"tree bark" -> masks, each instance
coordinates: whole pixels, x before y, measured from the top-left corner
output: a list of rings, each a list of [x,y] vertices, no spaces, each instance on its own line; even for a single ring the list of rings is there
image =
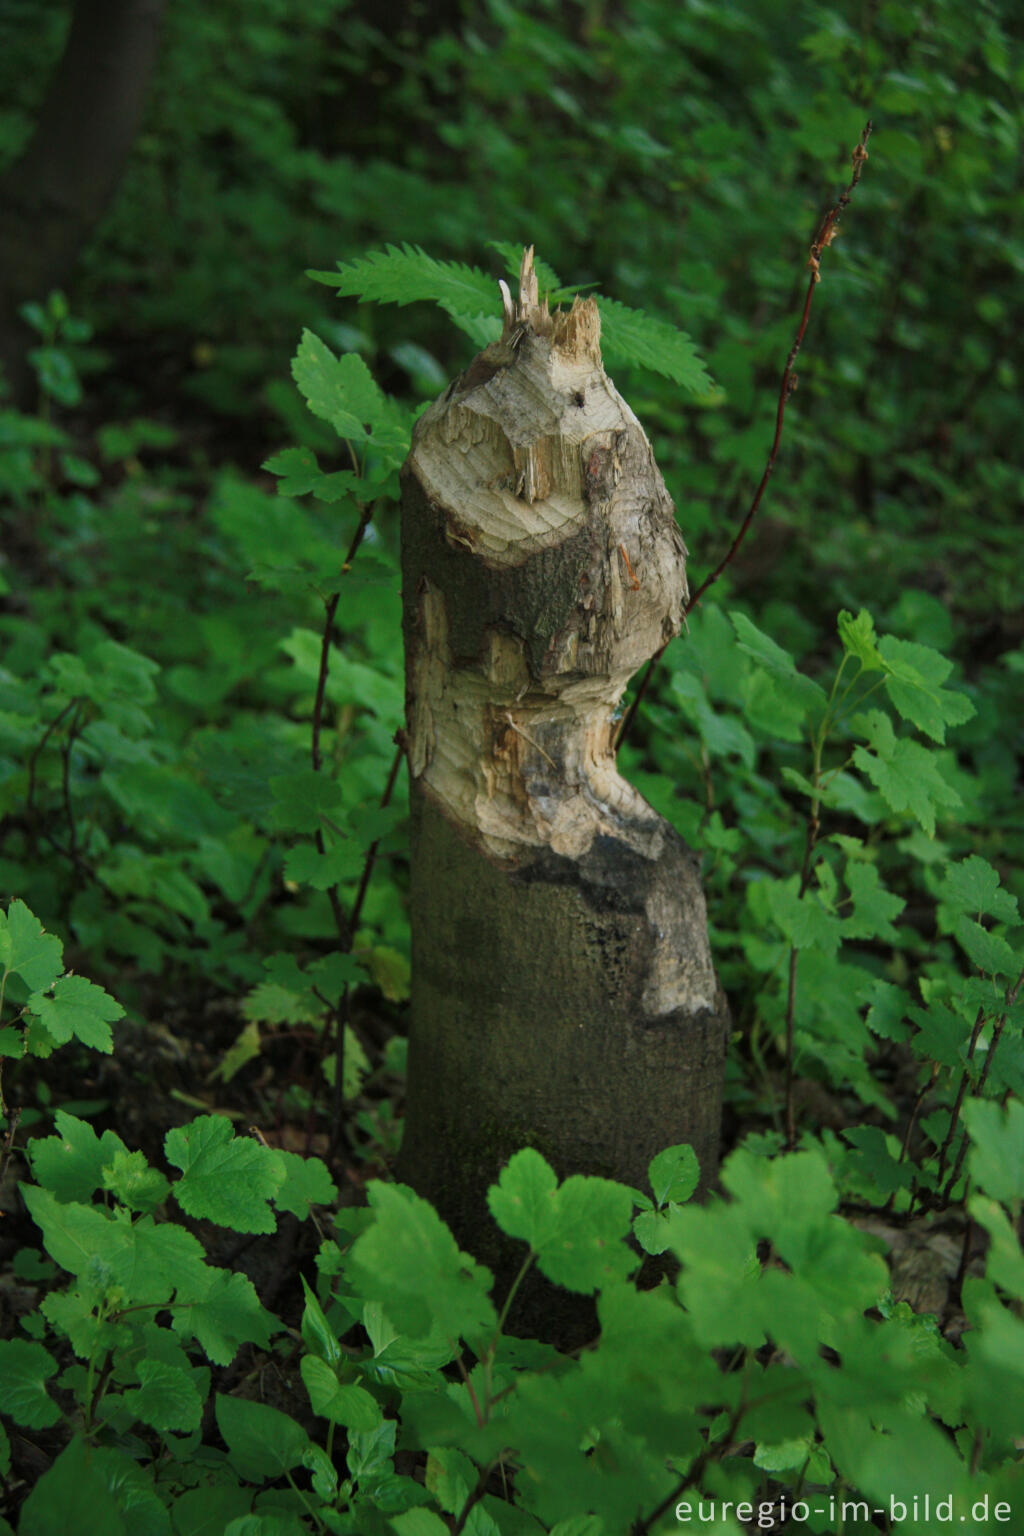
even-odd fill
[[[24,395],[28,377],[24,356],[33,336],[16,316],[19,305],[67,282],[85,239],[104,212],[115,189],[140,124],[152,68],[158,52],[160,24],[166,0],[77,0],[63,57],[55,73],[34,134],[23,154],[0,179],[0,357],[17,398]]]
[[[697,862],[680,837],[619,774],[614,757],[614,712],[633,672],[679,630],[686,595],[685,548],[647,437],[602,369],[599,312],[591,299],[553,316],[538,299],[531,252],[526,252],[518,306],[507,295],[505,331],[420,419],[403,473],[403,580],[407,681],[407,746],[411,780],[413,966],[408,1108],[399,1175],[436,1203],[465,1246],[487,1263],[502,1256],[484,1193],[510,1155],[526,1143],[538,1147],[560,1174],[596,1173],[644,1188],[648,1161],[667,1146],[689,1141],[697,1152],[705,1191],[716,1173],[728,1012],[712,966]]]

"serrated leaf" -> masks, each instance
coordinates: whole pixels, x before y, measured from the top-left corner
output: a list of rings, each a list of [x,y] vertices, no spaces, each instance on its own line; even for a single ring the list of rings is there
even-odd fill
[[[300,1464],[310,1444],[306,1431],[289,1415],[266,1404],[221,1394],[216,1397],[215,1411],[218,1428],[228,1449],[229,1460],[239,1475],[251,1482],[262,1483],[284,1475]]]
[[[404,244],[400,247],[388,244],[383,251],[374,251],[352,261],[338,264],[337,273],[311,271],[306,274],[314,280],[334,288],[340,296],[356,297],[362,300],[403,305],[419,301],[433,301],[450,311],[469,316],[500,312],[500,296],[496,281],[478,269],[454,262],[447,262],[431,257],[418,246]]]
[[[5,975],[12,973],[17,974],[32,993],[49,990],[62,971],[62,942],[53,935],[47,934],[38,920],[21,900],[15,899],[10,904],[6,915],[0,912],[0,967]]]
[[[56,1263],[73,1275],[85,1277],[94,1285],[104,1288],[112,1286],[126,1287],[131,1282],[135,1265],[135,1242],[133,1230],[129,1222],[113,1219],[97,1208],[73,1203],[62,1204],[47,1190],[32,1185],[22,1185],[21,1194],[34,1220],[43,1233],[44,1245]]]
[[[963,1106],[964,1117],[972,1144],[968,1157],[968,1171],[975,1183],[994,1199],[1006,1204],[1024,1198],[1024,1103],[1012,1098],[1003,1110],[999,1104],[991,1100],[969,1099]]]
[[[713,382],[690,337],[671,323],[603,296],[598,296],[597,303],[601,319],[601,346],[604,359],[645,367],[671,379],[692,393],[701,396],[711,391]]]
[[[682,1144],[668,1148],[656,1156],[649,1165],[648,1175],[655,1203],[659,1207],[671,1202],[681,1204],[689,1199],[697,1187],[699,1180],[699,1162],[692,1146]]]
[[[845,609],[838,614],[838,632],[845,652],[859,660],[865,672],[885,670],[885,665],[880,654],[871,614],[862,608],[855,617]]]
[[[1017,973],[1020,968],[1020,961],[1007,941],[999,935],[991,932],[965,916],[961,916],[955,924],[955,937],[975,966],[985,975],[1008,977]]]
[[[46,1138],[37,1138],[29,1143],[28,1152],[36,1180],[63,1202],[73,1201],[88,1202],[95,1190],[103,1186],[103,1169],[120,1153],[125,1154],[127,1150],[119,1137],[113,1131],[105,1131],[101,1139],[88,1123],[59,1109],[54,1116],[57,1135]]]
[[[832,957],[838,952],[842,935],[842,924],[840,919],[826,911],[816,893],[810,890],[799,896],[797,877],[791,877],[788,881],[772,880],[766,883],[768,904],[771,915],[782,933],[796,949],[815,948]]]
[[[309,329],[303,331],[301,342],[292,363],[292,374],[312,413],[330,424],[342,438],[360,441],[373,437],[374,442],[392,450],[392,457],[403,458],[407,447],[406,434],[396,427],[396,408],[388,402],[363,359],[356,352],[337,356]]]
[[[88,1511],[88,1536],[128,1536],[129,1528],[98,1464],[99,1456],[81,1436],[76,1436],[42,1475],[29,1493],[21,1509],[19,1527],[24,1536],[70,1536],[81,1531],[83,1511]]]
[[[978,915],[989,915],[1003,922],[1015,924],[1020,921],[1017,899],[1002,888],[999,875],[992,865],[978,855],[971,855],[961,861],[948,867],[939,888],[940,902],[956,911]]]
[[[149,1166],[142,1151],[117,1150],[108,1166],[104,1167],[102,1174],[103,1187],[129,1208],[143,1214],[150,1213],[165,1200],[170,1191],[170,1184],[163,1174]]]
[[[202,1415],[203,1400],[189,1371],[151,1358],[145,1358],[138,1363],[137,1372],[140,1386],[124,1393],[124,1403],[138,1420],[162,1432],[186,1432],[198,1428]]]
[[[48,1427],[62,1418],[60,1408],[48,1394],[45,1383],[57,1372],[57,1363],[41,1344],[22,1339],[0,1340],[0,1412],[6,1413],[18,1423],[32,1429]]]
[[[366,1433],[373,1430],[381,1421],[381,1410],[374,1398],[363,1387],[339,1381],[335,1369],[318,1355],[304,1355],[300,1368],[314,1413],[342,1426]]]
[[[184,1335],[193,1334],[213,1365],[229,1365],[243,1343],[252,1343],[263,1349],[280,1325],[262,1306],[254,1287],[246,1276],[222,1271],[212,1271],[211,1280],[203,1295],[186,1308],[175,1310],[173,1326]]]
[[[183,1174],[173,1187],[174,1196],[188,1215],[209,1219],[239,1232],[272,1232],[276,1221],[268,1204],[284,1181],[285,1171],[273,1152],[250,1139],[235,1137],[231,1122],[221,1115],[200,1116],[187,1127],[170,1130],[163,1144],[167,1160]]]
[[[279,495],[294,497],[311,494],[325,503],[334,504],[347,495],[358,495],[363,488],[360,477],[351,469],[328,472],[321,470],[315,453],[308,447],[286,449],[272,456],[261,465],[263,469],[280,477],[277,489]]]
[[[936,762],[934,752],[916,741],[896,738],[891,721],[881,711],[873,710],[853,722],[862,726],[870,739],[874,753],[859,745],[854,751],[854,762],[877,788],[890,808],[898,814],[908,813],[918,821],[930,838],[934,835],[936,806],[952,807],[961,804],[959,794],[942,776]]]
[[[404,1187],[373,1182],[368,1187],[369,1200],[376,1216],[373,1224],[357,1238],[347,1257],[346,1270],[351,1287],[365,1300],[382,1303],[396,1327],[413,1338],[420,1338],[434,1330],[448,1337],[472,1339],[495,1330],[496,1316],[488,1294],[492,1281],[491,1273],[458,1248],[453,1235],[430,1204]]]
[[[327,774],[309,768],[270,778],[270,786],[274,801],[272,817],[274,827],[278,830],[312,833],[320,828],[324,820],[339,817],[342,811],[342,792],[337,782]]]
[[[488,1206],[495,1220],[505,1233],[528,1243],[536,1251],[552,1238],[557,1228],[558,1212],[556,1193],[558,1181],[554,1171],[539,1152],[529,1146],[514,1154],[501,1172],[498,1183],[488,1189]]]
[[[294,1024],[314,1021],[322,1011],[322,1005],[318,1004],[306,987],[299,991],[283,985],[279,981],[270,980],[257,984],[242,1002],[242,1014],[254,1023],[281,1024]]]
[[[537,1264],[547,1278],[573,1292],[588,1295],[633,1272],[637,1261],[625,1242],[631,1226],[633,1201],[630,1190],[623,1185],[601,1178],[573,1175],[560,1186],[557,1193],[557,1227],[538,1250]]]
[[[296,1153],[277,1150],[273,1155],[279,1160],[284,1172],[283,1182],[272,1198],[279,1210],[291,1212],[301,1220],[307,1220],[311,1204],[330,1205],[337,1197],[338,1192],[325,1164],[315,1156],[303,1157]]]
[[[67,975],[57,979],[50,996],[38,990],[30,998],[26,1007],[37,1016],[57,1045],[64,1044],[76,1037],[86,1046],[109,1055],[114,1050],[110,1024],[124,1016],[125,1009],[100,987],[83,977]]]
[[[952,663],[937,651],[927,646],[886,635],[879,643],[879,651],[887,667],[885,687],[894,706],[902,717],[909,720],[937,742],[944,743],[946,726],[962,723],[975,715],[975,708],[966,695],[941,687],[952,670]]]
[[[882,887],[880,875],[876,866],[859,860],[849,860],[846,867],[845,880],[851,895],[853,906],[852,915],[845,918],[841,927],[844,939],[870,939],[877,938],[892,942],[898,939],[898,933],[892,922],[904,909],[906,902]]]

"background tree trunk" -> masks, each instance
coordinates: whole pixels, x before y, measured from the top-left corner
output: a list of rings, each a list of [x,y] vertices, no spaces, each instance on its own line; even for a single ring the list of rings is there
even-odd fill
[[[33,335],[16,316],[19,305],[29,298],[44,298],[51,289],[67,283],[84,240],[104,212],[115,189],[140,124],[151,72],[158,52],[160,23],[166,0],[77,0],[64,53],[41,111],[36,131],[23,154],[0,179],[0,360],[17,399],[24,398],[28,377],[24,356]]]
[[[685,549],[646,435],[601,368],[598,309],[590,299],[552,317],[539,299],[528,252],[517,307],[507,298],[505,332],[419,420],[403,478],[403,578],[412,810],[413,987],[408,1110],[399,1174],[437,1204],[469,1251],[491,1264],[501,1254],[484,1194],[510,1154],[526,1143],[537,1147],[559,1171],[601,1174],[644,1187],[649,1158],[670,1144],[693,1143],[706,1189],[717,1168],[727,1011],[711,962],[697,862],[678,835],[617,772],[612,715],[633,672],[679,628],[686,594]]]

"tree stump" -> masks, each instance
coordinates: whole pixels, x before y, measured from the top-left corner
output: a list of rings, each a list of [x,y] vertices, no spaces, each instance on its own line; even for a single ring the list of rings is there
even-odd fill
[[[700,1159],[702,1191],[716,1175],[728,1014],[711,961],[698,863],[678,834],[617,771],[613,716],[632,674],[680,629],[686,595],[685,546],[644,430],[602,369],[599,310],[591,298],[553,315],[539,298],[531,251],[525,252],[518,305],[504,286],[505,330],[419,420],[403,474],[403,591],[407,678],[407,746],[411,783],[412,1012],[407,1120],[398,1174],[437,1205],[465,1247],[486,1263],[500,1256],[500,1237],[487,1214],[486,1191],[511,1153],[530,1143],[564,1176],[579,1171],[644,1187],[649,1159],[667,1146],[689,1141]]]

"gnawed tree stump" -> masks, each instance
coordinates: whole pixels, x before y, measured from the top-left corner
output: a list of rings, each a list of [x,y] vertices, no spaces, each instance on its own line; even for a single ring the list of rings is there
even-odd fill
[[[576,300],[568,313],[549,314],[526,252],[517,306],[507,294],[504,332],[419,420],[403,475],[403,579],[412,814],[412,1006],[408,1109],[399,1175],[436,1203],[469,1251],[491,1263],[496,1236],[484,1195],[511,1153],[530,1143],[559,1171],[601,1174],[645,1188],[647,1162],[668,1144],[693,1143],[706,1188],[717,1166],[727,1013],[712,965],[698,864],[680,837],[618,773],[612,716],[633,673],[679,629],[686,595],[685,547],[644,430],[602,369],[599,313],[593,299]]]

